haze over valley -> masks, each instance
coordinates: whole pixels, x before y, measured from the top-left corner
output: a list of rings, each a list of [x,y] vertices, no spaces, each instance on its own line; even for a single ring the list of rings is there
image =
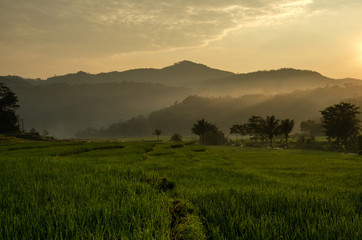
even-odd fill
[[[211,68],[205,65],[188,61],[182,61],[161,69],[133,69],[128,71],[91,74],[80,71],[76,73],[52,77],[44,80],[38,79],[28,79],[12,76],[6,76],[0,77],[0,81],[6,84],[18,95],[20,108],[18,112],[23,120],[26,129],[34,128],[41,132],[45,129],[52,135],[59,137],[97,137],[112,137],[149,136],[155,128],[163,129],[166,134],[181,133],[185,135],[191,135],[190,127],[194,121],[203,118],[209,119],[217,124],[225,131],[233,124],[244,122],[252,115],[275,115],[282,117],[294,118],[298,122],[310,119],[318,120],[320,110],[331,104],[344,100],[352,101],[361,107],[362,81],[357,79],[334,79],[326,77],[319,73],[312,71],[287,68],[282,69],[239,74]]]

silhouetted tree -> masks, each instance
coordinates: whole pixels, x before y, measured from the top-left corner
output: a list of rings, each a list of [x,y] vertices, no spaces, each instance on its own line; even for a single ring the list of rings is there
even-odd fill
[[[239,132],[239,126],[241,125],[234,124],[230,129],[230,134],[234,134],[235,136],[235,141],[237,141],[237,135],[241,134]]]
[[[177,142],[182,142],[182,136],[180,134],[176,133],[172,135],[170,139],[170,141]]]
[[[290,133],[294,127],[295,123],[294,120],[287,119],[283,119],[282,121],[281,119],[280,128],[280,132],[284,135],[286,144],[286,147],[288,147],[288,138]]]
[[[191,130],[195,134],[199,136],[201,145],[202,144],[215,145],[220,145],[225,143],[226,139],[223,133],[213,124],[209,123],[204,119],[197,121],[193,126]]]
[[[274,136],[278,135],[280,133],[279,120],[275,118],[274,114],[273,116],[267,116],[265,120],[264,118],[261,122],[260,126],[261,132],[267,136],[268,136],[270,144],[270,148],[272,148],[272,143]]]
[[[213,124],[208,123],[205,119],[200,119],[202,120],[198,120],[197,123],[194,124],[191,130],[193,131],[191,132],[199,136],[200,142],[202,144],[204,144],[204,140],[205,134],[209,131],[210,131],[214,128]]]
[[[153,134],[157,136],[157,140],[159,141],[159,137],[162,133],[163,134],[162,130],[158,129],[155,129],[153,133]]]
[[[243,136],[245,136],[249,134],[249,129],[248,124],[241,124],[239,125],[238,126],[238,131],[241,136],[241,141],[243,144]]]
[[[18,119],[15,112],[19,105],[17,105],[18,99],[14,92],[11,91],[4,83],[0,83],[0,132],[4,133],[11,132],[15,132],[19,130],[18,121]]]
[[[213,126],[211,130],[207,131],[204,136],[204,144],[209,145],[220,145],[225,144],[227,140],[226,139],[223,132],[220,130],[214,125],[211,126]]]
[[[249,134],[253,136],[256,143],[257,140],[257,137],[261,135],[261,125],[263,121],[263,118],[259,116],[253,116],[248,119],[247,127]]]
[[[328,137],[332,139],[335,139],[337,144],[342,144],[346,146],[351,140],[356,138],[359,132],[360,128],[360,121],[357,116],[361,113],[357,110],[360,108],[353,104],[344,102],[339,103],[328,107],[321,111],[322,117],[322,125],[325,129],[325,132]]]

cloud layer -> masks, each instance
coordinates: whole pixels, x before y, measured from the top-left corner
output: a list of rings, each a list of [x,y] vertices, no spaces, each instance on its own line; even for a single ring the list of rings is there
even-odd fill
[[[120,1],[110,0],[54,0],[50,1],[44,0],[2,0],[0,13],[1,29],[0,47],[26,48],[35,52],[40,51],[46,51],[50,54],[73,54],[85,56],[94,54],[99,55],[114,53],[124,53],[138,51],[154,51],[168,49],[206,45],[211,41],[219,40],[229,32],[243,27],[277,23],[286,19],[300,15],[312,1],[308,0],[237,0],[222,1],[210,0],[176,0],[170,1],[156,0],[124,0]]]

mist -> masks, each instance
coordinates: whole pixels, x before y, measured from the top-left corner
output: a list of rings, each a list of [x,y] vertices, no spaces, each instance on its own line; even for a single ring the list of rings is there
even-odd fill
[[[228,131],[231,124],[242,122],[252,115],[276,115],[283,117],[295,118],[296,122],[308,119],[317,119],[319,115],[318,111],[329,105],[345,99],[357,100],[361,95],[361,80],[355,79],[332,79],[314,71],[291,69],[282,69],[239,74],[211,68],[205,65],[188,61],[182,61],[170,66],[159,69],[132,69],[127,71],[91,74],[80,71],[76,73],[52,77],[45,80],[37,79],[24,79],[20,77],[9,76],[0,77],[0,81],[8,85],[18,95],[20,108],[18,112],[26,130],[33,128],[40,132],[47,130],[51,135],[62,138],[85,137],[110,137],[147,136],[152,134],[153,129],[158,128],[163,129],[168,135],[177,132],[186,135],[190,135],[190,126],[199,119],[206,118],[218,124],[224,131]],[[87,133],[86,129],[98,133],[93,136]]]

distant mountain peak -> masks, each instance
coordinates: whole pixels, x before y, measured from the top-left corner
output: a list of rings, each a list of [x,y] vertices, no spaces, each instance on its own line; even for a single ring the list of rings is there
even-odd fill
[[[90,74],[85,72],[81,70],[82,71],[79,71],[75,74],[78,75],[90,75]]]
[[[177,62],[170,66],[163,68],[164,69],[179,69],[190,68],[197,69],[195,68],[202,69],[200,68],[206,69],[204,68],[210,69],[212,69],[211,68],[203,64],[197,63],[187,60],[182,60],[184,61]]]

